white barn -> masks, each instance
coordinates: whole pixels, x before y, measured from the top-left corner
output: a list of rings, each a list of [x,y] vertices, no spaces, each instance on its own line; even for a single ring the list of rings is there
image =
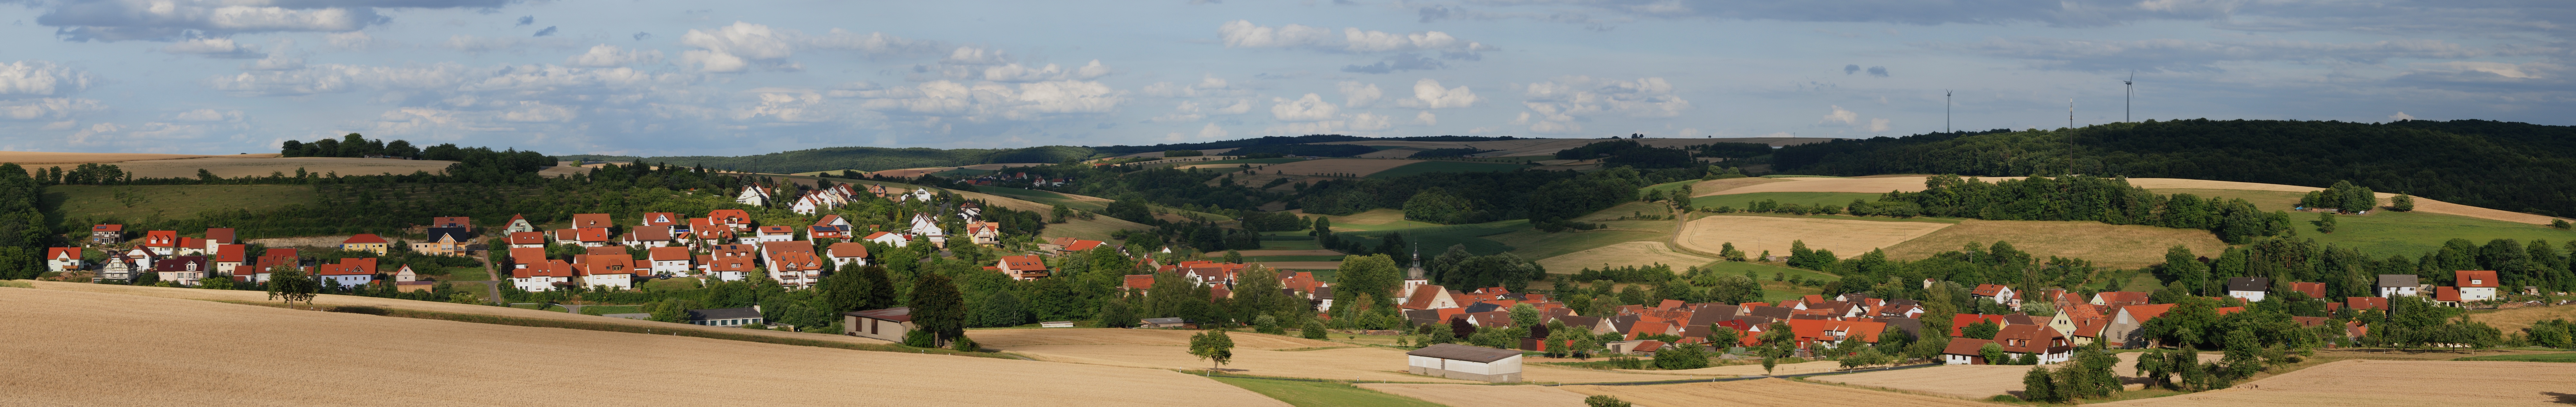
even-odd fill
[[[1516,350],[1498,349],[1452,344],[1439,344],[1407,352],[1408,371],[1413,374],[1465,380],[1474,380],[1500,383],[1521,381],[1522,365],[1522,353]]]

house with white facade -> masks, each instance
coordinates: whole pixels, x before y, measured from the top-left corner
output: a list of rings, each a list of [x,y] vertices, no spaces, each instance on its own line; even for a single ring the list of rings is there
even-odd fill
[[[684,247],[657,247],[649,250],[648,258],[651,263],[650,270],[653,274],[662,275],[678,275],[687,273],[694,268],[693,261],[695,257]]]
[[[522,215],[514,215],[504,229],[504,233],[534,232],[540,231],[536,226]]]
[[[2464,270],[2455,272],[2455,286],[2458,290],[2459,300],[2463,302],[2483,301],[2496,299],[2500,285],[2497,272],[2490,270]]]
[[[1516,350],[1500,349],[1453,344],[1436,344],[1406,353],[1409,373],[1419,375],[1500,383],[1521,381],[1523,352]]]
[[[512,270],[511,284],[520,290],[535,292],[551,291],[559,287],[576,285],[577,273],[570,263],[560,260],[541,259],[525,264],[521,267]]]
[[[618,255],[597,254],[578,256],[579,262],[573,265],[579,278],[579,287],[601,287],[632,290],[637,271],[634,267],[636,262],[631,255]]]
[[[867,241],[883,245],[890,245],[896,247],[908,247],[909,237],[890,232],[874,232],[863,239]]]
[[[76,247],[48,247],[46,258],[47,266],[46,270],[56,272],[74,272],[83,270],[85,266],[81,249]]]
[[[752,186],[747,186],[738,194],[735,199],[737,203],[755,206],[766,206],[767,202],[771,199],[773,189],[768,187]]]
[[[2418,275],[2410,274],[2380,274],[2376,286],[2380,297],[2390,298],[2402,296],[2416,296],[2421,294]]]
[[[868,253],[865,245],[857,242],[838,242],[826,247],[827,256],[833,263],[849,266],[864,266],[869,264],[866,259]]]
[[[2271,279],[2264,277],[2236,277],[2228,279],[2226,284],[2228,297],[2244,299],[2249,302],[2260,302],[2266,297],[2271,286]]]

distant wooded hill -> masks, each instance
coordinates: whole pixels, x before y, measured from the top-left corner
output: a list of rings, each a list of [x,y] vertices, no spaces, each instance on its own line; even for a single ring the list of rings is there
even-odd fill
[[[1161,144],[1146,146],[1113,145],[1096,147],[1048,146],[1008,149],[966,149],[835,147],[746,156],[674,156],[652,157],[598,155],[563,155],[562,160],[607,161],[628,161],[740,171],[771,173],[791,173],[848,170],[872,171],[908,168],[939,167],[1000,163],[1055,163],[1088,158],[1103,154],[1116,155],[1173,150],[1200,150],[1363,140],[1438,141],[1479,141],[1516,139],[1512,137],[1442,136],[1377,138],[1339,135],[1308,135],[1304,136],[1275,136],[1201,143]],[[1289,153],[1316,155],[1300,150]]]
[[[2099,124],[2069,131],[1994,131],[1926,134],[1897,138],[1885,137],[1790,146],[1776,151],[1775,170],[1785,173],[1852,176],[1898,173],[1954,174],[1980,176],[2052,175],[2074,173],[2102,176],[2185,178],[2325,187],[2342,179],[2383,192],[2400,192],[2463,204],[2549,215],[2576,214],[2576,161],[2576,127],[2476,120],[2400,122],[2379,124],[2330,121],[2200,120]]]

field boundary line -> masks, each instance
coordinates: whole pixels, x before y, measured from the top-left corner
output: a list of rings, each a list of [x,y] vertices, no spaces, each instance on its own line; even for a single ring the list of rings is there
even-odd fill
[[[538,319],[366,306],[329,306],[325,308],[301,308],[275,303],[222,300],[201,300],[210,302],[312,311],[356,313],[394,317],[543,328],[557,328],[655,335],[664,334],[722,340],[867,351],[928,354],[937,354],[1004,359],[1024,359],[1014,355],[1000,354],[967,353],[943,349],[914,348],[891,344],[870,344],[839,342],[798,338],[786,338],[727,333],[697,329],[660,329],[624,325]]]
[[[1700,380],[1680,380],[1625,382],[1593,383],[1568,383],[1548,384],[1544,386],[1586,385],[1615,386],[1674,384],[1752,380],[1775,378],[1789,379],[1816,376],[1874,372],[1920,368],[1943,365],[1938,363],[1926,363],[1914,365],[1826,372],[1757,376],[1744,376],[1733,378],[1716,378]]]

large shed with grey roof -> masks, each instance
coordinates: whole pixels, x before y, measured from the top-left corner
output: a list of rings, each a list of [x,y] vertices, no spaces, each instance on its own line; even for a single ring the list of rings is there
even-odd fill
[[[1500,383],[1521,381],[1522,351],[1451,344],[1437,344],[1407,353],[1409,372],[1413,374],[1465,380],[1474,380]]]

